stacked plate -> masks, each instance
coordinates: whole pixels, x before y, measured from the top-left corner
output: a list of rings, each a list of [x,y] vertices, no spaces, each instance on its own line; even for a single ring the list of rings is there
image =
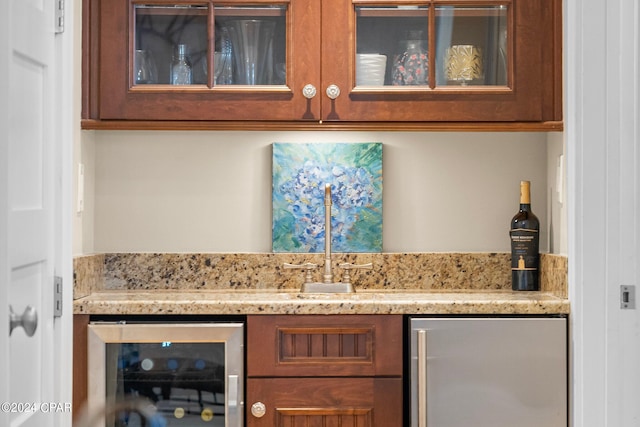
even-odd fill
[[[387,57],[385,55],[377,54],[356,54],[356,86],[380,86],[384,84]]]

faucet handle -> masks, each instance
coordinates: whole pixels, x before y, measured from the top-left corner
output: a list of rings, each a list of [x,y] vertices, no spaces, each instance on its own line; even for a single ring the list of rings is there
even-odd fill
[[[300,264],[296,264],[284,263],[283,266],[286,269],[304,269],[306,270],[305,279],[305,283],[312,283],[313,281],[312,274],[312,270],[313,270],[319,266],[317,264],[306,262],[308,263]]]
[[[353,269],[365,269],[370,270],[374,267],[372,267],[372,263],[360,264],[343,263],[338,265],[341,268],[345,270],[342,280],[343,283],[350,283],[351,277],[349,272]]]

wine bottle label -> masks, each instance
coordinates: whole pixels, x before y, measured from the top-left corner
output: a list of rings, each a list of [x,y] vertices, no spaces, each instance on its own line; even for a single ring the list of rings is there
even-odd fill
[[[514,229],[510,231],[511,243],[511,264],[512,270],[534,271],[539,269],[539,234],[538,230],[524,229]]]

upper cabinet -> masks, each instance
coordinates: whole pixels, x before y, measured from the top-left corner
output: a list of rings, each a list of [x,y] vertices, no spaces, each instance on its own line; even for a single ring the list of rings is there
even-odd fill
[[[280,128],[463,128],[560,130],[562,126],[561,0],[255,0],[197,1],[133,0],[84,0],[83,59],[83,127],[88,128],[245,128],[249,127]]]

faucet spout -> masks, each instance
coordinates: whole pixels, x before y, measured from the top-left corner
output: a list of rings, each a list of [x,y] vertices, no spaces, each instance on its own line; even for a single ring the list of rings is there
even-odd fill
[[[301,289],[301,293],[351,293],[355,292],[353,285],[350,282],[350,275],[349,271],[353,269],[372,269],[371,263],[361,265],[345,263],[338,265],[345,270],[342,283],[335,283],[332,268],[331,254],[332,250],[331,211],[332,204],[331,189],[331,184],[325,184],[325,197],[324,201],[325,211],[325,239],[324,272],[322,282],[313,282],[311,271],[317,267],[317,265],[309,262],[302,264],[284,264],[284,269],[302,269],[306,270],[305,281]]]
[[[331,185],[327,183],[325,186],[325,196],[324,200],[325,212],[325,258],[323,279],[324,283],[333,283],[333,276],[331,264],[331,208],[332,204],[331,191]]]

